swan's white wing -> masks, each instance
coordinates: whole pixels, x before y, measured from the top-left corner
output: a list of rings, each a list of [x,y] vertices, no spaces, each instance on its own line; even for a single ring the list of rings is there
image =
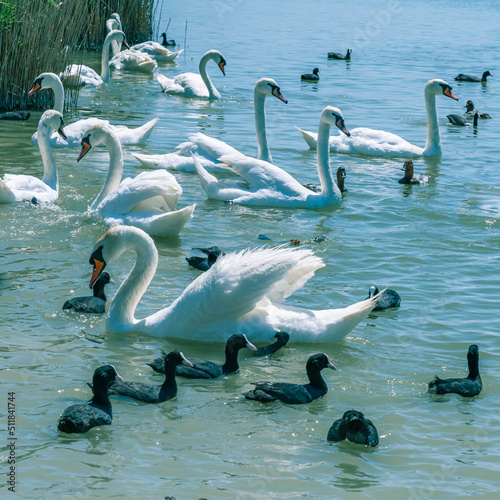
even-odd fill
[[[49,143],[51,147],[76,146],[81,146],[81,140],[90,127],[99,124],[105,125],[111,129],[117,136],[121,144],[141,144],[146,142],[159,119],[158,117],[136,128],[129,128],[124,125],[111,125],[108,120],[104,120],[96,118],[85,118],[64,126],[64,131],[68,139],[64,139],[55,131],[50,138]],[[36,145],[38,144],[38,136],[36,131],[31,138],[31,142]]]
[[[208,324],[215,328],[218,322],[225,324],[231,323],[254,310],[259,302],[269,297],[280,302],[313,275],[315,270],[324,265],[321,259],[313,255],[310,249],[295,249],[287,247],[245,250],[237,253],[230,253],[220,257],[212,267],[193,281],[169,307],[145,319],[146,324],[160,323],[167,315],[170,323],[180,332],[194,330],[199,326],[204,329]]]
[[[188,96],[193,96],[197,97],[208,98],[209,94],[206,86],[199,74],[191,73],[184,73],[179,75],[178,75],[173,79],[168,78],[161,74],[157,74],[156,77],[161,87],[163,92]]]
[[[145,53],[135,50],[128,49],[120,52],[111,59],[108,66],[117,70],[124,70],[137,71],[146,73],[150,73],[157,67],[157,63]]]
[[[153,210],[167,212],[175,210],[176,205],[179,197],[182,193],[182,188],[171,174],[163,170],[143,172],[134,178],[127,178],[122,181],[119,187],[107,196],[99,205],[96,209],[103,217],[115,214],[128,214],[133,211],[138,212],[145,210],[149,211]]]
[[[96,71],[89,67],[84,65],[77,65],[73,64],[66,67],[64,71],[59,76],[63,82],[65,87],[70,88],[78,88],[84,85],[95,86],[101,85],[103,82],[100,76]]]
[[[5,196],[6,200],[12,200],[12,196],[9,193],[9,189],[16,199],[12,201],[20,201],[31,200],[36,197],[37,202],[44,203],[52,203],[56,201],[58,197],[58,190],[51,187],[41,180],[33,176],[25,175],[5,174],[1,187],[2,197]]]
[[[17,201],[14,193],[4,181],[0,179],[0,202],[1,204],[6,203],[12,203]]]
[[[157,42],[152,41],[149,41],[137,44],[131,47],[132,50],[136,50],[144,53],[159,62],[170,62],[174,61],[179,54],[183,52],[183,48],[179,51],[175,52],[171,52],[168,48],[164,47]]]
[[[389,132],[367,128],[361,127],[350,130],[351,135],[348,137],[344,134],[340,134],[336,136],[330,136],[329,142],[330,150],[338,153],[355,154],[361,154],[371,156],[421,156],[423,153],[423,149],[410,143],[399,136]],[[311,149],[316,149],[317,143],[317,133],[299,130]]]
[[[222,156],[219,160],[229,166],[247,182],[251,191],[255,191],[263,189],[275,191],[287,196],[298,196],[310,194],[308,190],[288,173],[282,169],[268,162],[250,157],[237,152],[236,154]]]
[[[186,223],[192,217],[196,205],[191,205],[175,211],[158,213],[158,210],[153,209],[149,210],[147,207],[143,207],[139,210],[131,212],[125,215],[119,215],[115,214],[104,218],[104,222],[109,226],[120,223],[137,227],[143,230],[152,236],[165,237],[174,237],[178,235]]]

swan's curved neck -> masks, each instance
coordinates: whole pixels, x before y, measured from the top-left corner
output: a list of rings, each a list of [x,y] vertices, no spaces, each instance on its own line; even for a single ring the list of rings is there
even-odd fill
[[[427,118],[427,138],[424,153],[432,152],[434,154],[441,154],[442,150],[438,122],[438,118],[436,106],[436,96],[426,88],[425,93],[425,99]]]
[[[64,106],[64,88],[62,83],[59,78],[53,78],[46,84],[46,88],[52,88],[54,95],[54,105],[53,109],[63,114]]]
[[[113,40],[111,37],[107,37],[104,42],[103,45],[101,61],[101,78],[104,83],[108,83],[110,79],[109,58],[110,46]]]
[[[123,156],[120,143],[117,138],[111,135],[107,135],[104,142],[109,152],[109,168],[106,180],[99,194],[91,205],[90,210],[95,210],[102,201],[113,191],[120,185],[122,179],[123,169]]]
[[[38,143],[43,162],[44,170],[42,181],[52,189],[57,190],[58,188],[58,178],[56,166],[53,154],[49,144],[49,139],[52,132],[52,129],[43,123],[39,123],[37,130],[38,132]]]
[[[134,316],[136,308],[141,298],[155,274],[158,262],[158,253],[152,239],[148,237],[147,239],[140,235],[135,233],[127,233],[127,241],[122,251],[131,250],[136,253],[136,261],[129,274],[119,288],[112,302],[109,310],[108,321],[113,325],[112,329],[126,331],[132,328],[137,322]]]
[[[255,122],[256,134],[258,149],[258,158],[265,161],[272,163],[272,157],[268,146],[266,130],[265,105],[265,95],[255,89],[254,94]]]
[[[317,149],[317,165],[319,178],[321,186],[321,194],[330,198],[339,197],[341,196],[340,191],[333,179],[330,168],[329,147],[330,124],[320,119],[320,121],[318,132]]]
[[[213,84],[207,73],[206,68],[207,62],[212,59],[212,54],[205,54],[201,59],[199,65],[199,72],[202,79],[206,86],[209,93],[209,98],[219,98],[220,96],[217,90]]]

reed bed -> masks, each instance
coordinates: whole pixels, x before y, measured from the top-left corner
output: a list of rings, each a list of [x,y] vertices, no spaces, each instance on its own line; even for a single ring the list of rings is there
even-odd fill
[[[81,63],[83,56],[82,49],[100,49],[106,34],[105,22],[114,11],[120,14],[123,28],[130,42],[150,40],[153,30],[154,0],[65,0],[56,2],[52,0],[1,0],[0,5],[0,65],[1,69],[0,90],[0,110],[42,109],[52,106],[52,93],[43,91],[28,97],[27,93],[37,75],[43,72],[61,73],[68,63]],[[65,107],[77,106],[78,90],[67,90]]]

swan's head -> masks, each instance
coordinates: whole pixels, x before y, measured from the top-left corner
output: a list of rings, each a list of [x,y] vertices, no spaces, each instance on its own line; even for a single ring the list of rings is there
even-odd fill
[[[64,131],[64,124],[62,114],[55,110],[51,109],[46,111],[45,111],[40,119],[40,124],[41,124],[51,129],[56,131],[66,141],[67,137]]]
[[[225,77],[225,69],[226,61],[222,53],[216,50],[211,50],[206,53],[204,57],[209,57],[207,58],[211,59],[216,63],[223,74]]]
[[[106,42],[110,43],[114,40],[118,42],[119,43],[123,43],[126,47],[130,49],[130,47],[127,42],[125,34],[122,30],[114,29],[108,33],[105,39],[105,44]]]
[[[124,252],[135,247],[138,241],[147,241],[154,246],[153,239],[141,229],[131,226],[126,226],[117,224],[109,228],[97,241],[94,246],[93,250],[89,259],[89,263],[93,266],[93,270],[89,285],[91,289],[108,264],[118,258]],[[138,259],[142,258],[139,254]]]
[[[106,21],[106,28],[108,33],[114,30],[118,30],[121,28],[116,20],[116,19],[111,18]]]
[[[106,125],[98,124],[88,129],[81,142],[82,148],[80,153],[77,159],[77,163],[89,152],[91,148],[99,145],[104,143],[106,144],[113,133],[111,131]]]
[[[40,90],[49,88],[53,88],[53,84],[57,82],[60,84],[60,78],[56,74],[49,72],[44,72],[37,77],[33,83],[32,87],[28,93],[30,95]]]
[[[276,82],[272,79],[268,78],[262,78],[258,80],[255,86],[255,93],[261,94],[265,96],[274,96],[286,103],[288,102],[281,93],[280,88]]]
[[[338,128],[346,135],[349,137],[351,135],[345,125],[342,113],[338,108],[331,106],[327,106],[323,111],[321,116],[321,120],[320,120]]]
[[[436,95],[444,95],[458,101],[459,100],[452,92],[452,87],[448,83],[443,80],[439,79],[435,79],[428,81],[425,87],[425,93],[430,93]]]
[[[121,19],[119,14],[117,13],[112,13],[110,16],[110,18],[114,20],[118,23],[119,29],[121,29]]]

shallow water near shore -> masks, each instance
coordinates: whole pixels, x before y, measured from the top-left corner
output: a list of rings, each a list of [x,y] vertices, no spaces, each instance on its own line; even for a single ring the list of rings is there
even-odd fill
[[[107,176],[108,156],[104,148],[95,148],[77,165],[78,147],[53,150],[60,178],[60,196],[55,208],[24,204],[0,205],[0,301],[2,420],[1,458],[8,459],[7,392],[16,392],[16,498],[163,498],[171,494],[179,500],[252,498],[431,499],[496,498],[499,472],[498,273],[500,194],[498,169],[500,124],[498,3],[466,0],[439,2],[314,2],[206,2],[187,1],[177,4],[165,2],[160,29],[172,18],[167,36],[184,48],[184,27],[188,19],[187,42],[177,64],[157,68],[167,76],[197,69],[200,55],[215,47],[227,58],[225,78],[212,63],[206,68],[223,99],[213,102],[164,95],[154,77],[118,72],[106,88],[81,90],[78,110],[64,117],[66,122],[89,116],[108,118],[112,123],[137,126],[157,116],[160,120],[145,146],[124,146],[125,175],[134,176],[143,171],[131,152],[166,153],[198,130],[223,140],[245,153],[256,156],[252,90],[259,77],[275,78],[289,104],[270,98],[266,102],[268,137],[274,162],[305,183],[317,183],[316,159],[294,126],[316,131],[321,110],[328,104],[341,108],[348,129],[364,126],[391,131],[422,147],[425,143],[427,125],[422,88],[429,79],[442,78],[452,85],[459,102],[437,97],[443,158],[414,159],[415,171],[431,177],[425,186],[398,185],[404,160],[331,154],[332,168],[347,167],[346,192],[340,207],[312,210],[247,207],[208,201],[195,173],[174,173],[184,190],[179,206],[197,203],[195,213],[177,239],[154,239],[160,255],[158,270],[137,311],[139,319],[166,306],[199,274],[184,261],[194,247],[216,245],[227,251],[298,239],[327,263],[286,303],[310,308],[343,307],[366,298],[371,283],[399,291],[401,308],[369,314],[341,343],[313,345],[292,343],[272,358],[254,358],[249,350],[240,352],[240,373],[212,381],[178,380],[178,398],[158,406],[113,396],[113,424],[81,435],[64,435],[57,432],[57,419],[68,405],[90,399],[89,382],[96,367],[111,363],[126,380],[161,384],[163,378],[146,366],[163,350],[181,349],[187,357],[223,361],[223,344],[160,340],[137,332],[119,335],[106,332],[104,317],[62,313],[62,303],[72,296],[87,295],[91,269],[88,259],[95,241],[107,230],[102,220],[84,213]],[[241,397],[253,381],[268,379],[305,383],[305,361],[314,352],[327,352],[338,370],[323,373],[330,390],[325,397],[308,405],[258,404]],[[41,113],[34,112],[27,122],[0,122],[0,172],[41,175],[41,157],[30,141]],[[427,395],[427,383],[435,376],[467,376],[466,352],[471,343],[479,345],[483,391],[476,399]],[[360,410],[377,425],[381,443],[373,450],[348,443],[327,443],[326,436],[331,423],[352,407]],[[447,125],[446,114],[462,114],[467,99],[494,118],[480,121],[477,129]],[[115,282],[106,287],[111,299],[134,261],[132,254],[126,254],[107,268]],[[487,84],[454,82],[459,72],[481,75],[487,68],[494,75]],[[343,52],[352,47],[352,62],[326,60],[328,51]],[[299,75],[320,68],[318,84],[302,83]],[[88,53],[86,62],[98,70],[100,54]],[[4,476],[0,490],[9,494]],[[272,241],[258,240],[261,233]]]

